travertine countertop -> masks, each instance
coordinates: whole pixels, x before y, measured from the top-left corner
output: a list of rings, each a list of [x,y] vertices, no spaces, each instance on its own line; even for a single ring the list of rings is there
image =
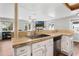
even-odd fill
[[[50,33],[46,33],[49,35],[50,35],[50,36],[39,38],[32,39],[27,37],[22,37],[17,39],[13,38],[12,37],[13,47],[17,47],[27,44],[31,44],[42,41],[47,40],[47,39],[59,36],[63,35],[70,36],[74,34],[74,32],[73,31],[65,30],[57,30],[55,31],[55,30]]]

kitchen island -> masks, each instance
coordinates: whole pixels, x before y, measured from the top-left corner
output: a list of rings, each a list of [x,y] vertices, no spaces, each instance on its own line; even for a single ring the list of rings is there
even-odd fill
[[[26,36],[26,37],[21,37],[21,38],[16,39],[14,38],[12,39],[12,42],[13,42],[13,48],[14,48],[14,55],[18,55],[19,57],[20,55],[26,56],[27,54],[28,56],[33,56],[33,55],[36,55],[39,56],[40,55],[40,56],[45,56],[48,55],[48,56],[53,56],[53,54],[54,53],[53,50],[55,50],[53,49],[54,48],[54,41],[55,39],[52,38],[60,36],[62,37],[62,36],[72,36],[74,34],[74,32],[70,30],[70,31],[69,30],[54,30],[50,32],[48,31],[48,32],[47,31],[46,32],[44,31],[42,32],[42,34],[48,34],[49,36],[46,37],[43,37],[42,38],[40,37],[40,38],[34,38],[32,39]],[[38,53],[35,54],[36,51],[38,51]],[[39,48],[39,49],[36,49],[36,47]],[[38,50],[40,50],[40,52]],[[61,39],[58,39],[61,40]],[[42,48],[40,49],[40,48]],[[41,50],[43,50],[41,51]],[[49,33],[48,33],[49,32]],[[50,47],[49,47],[50,46]],[[48,49],[49,48],[49,49]],[[36,51],[35,50],[36,50]],[[27,52],[28,51],[28,52]],[[50,52],[51,51],[51,52]],[[27,53],[26,52],[27,52]]]

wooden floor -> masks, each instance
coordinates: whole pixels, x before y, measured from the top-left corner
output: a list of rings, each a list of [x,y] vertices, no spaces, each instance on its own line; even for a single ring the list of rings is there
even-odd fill
[[[78,43],[74,45],[74,56],[79,56],[79,43]]]
[[[5,41],[0,41],[0,55],[3,56],[12,56],[13,54],[13,52],[11,40],[3,40]]]
[[[0,41],[0,56],[13,56],[13,51],[12,44],[11,40],[3,40],[5,41]],[[74,47],[74,51],[72,52],[74,52],[73,56],[79,56],[79,44],[76,44]],[[60,54],[60,56],[65,56],[61,54]]]

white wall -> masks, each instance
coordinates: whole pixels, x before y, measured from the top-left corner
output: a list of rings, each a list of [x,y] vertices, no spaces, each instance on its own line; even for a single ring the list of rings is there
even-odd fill
[[[71,10],[63,4],[58,4],[60,5],[56,7],[55,10],[55,18],[60,18],[67,17],[71,15],[72,15]]]
[[[70,26],[69,19],[56,19],[58,20],[53,20],[55,30],[56,29],[69,29],[69,24]]]
[[[24,31],[25,31],[25,26],[27,25],[27,21],[23,20],[20,20],[19,23],[19,30]]]
[[[61,4],[61,3],[59,4],[60,5],[55,8],[55,16],[54,19],[52,19],[52,22],[54,22],[55,25],[55,29],[70,29],[70,20],[76,16],[73,16],[73,14],[69,8],[67,8],[67,6],[64,5],[64,4]],[[72,16],[73,16],[73,17]]]
[[[32,18],[36,20],[41,20],[42,21],[42,20],[46,20],[47,17],[48,17],[49,15],[47,14],[52,13],[52,15],[54,15],[55,17],[54,17],[56,19],[58,18],[58,20],[56,20],[54,21],[55,22],[55,28],[69,28],[69,20],[64,18],[64,19],[59,19],[59,18],[63,18],[63,17],[70,16],[71,15],[71,11],[67,7],[60,3],[59,4],[38,4],[36,5],[36,4],[25,4],[25,5],[22,4],[19,5],[19,19],[25,19],[26,20],[32,19]],[[14,4],[8,4],[8,3],[6,3],[5,4],[3,3],[3,4],[0,4],[0,17],[14,18]],[[28,17],[28,16],[32,16],[31,18]],[[48,18],[47,20],[50,20],[50,18]],[[23,7],[23,6],[25,6]],[[48,10],[49,9],[49,10]],[[52,21],[53,21],[53,20]]]
[[[73,20],[74,21],[79,20],[79,16],[75,15],[71,15],[73,16],[66,17],[55,19],[52,20],[52,21],[55,25],[55,29],[72,29],[72,25],[71,21]]]
[[[38,4],[33,4],[29,3],[31,4],[19,4],[19,19],[29,19],[28,15],[29,16],[32,16],[32,18],[36,18],[36,20],[40,20],[44,19],[49,16],[50,16],[51,13],[51,16],[56,16],[53,18],[59,18],[67,16],[71,14],[70,10],[65,6],[61,3],[53,3],[47,4],[49,3],[45,4],[40,3],[42,4],[36,3]],[[14,4],[10,3],[12,4],[8,3],[0,3],[0,17],[5,17],[14,18]]]
[[[13,3],[9,4],[11,3],[0,3],[0,17],[5,17],[10,18],[14,18],[14,4]]]
[[[15,15],[14,12],[15,14],[15,8],[13,3],[0,3],[0,17],[10,18],[14,19]],[[25,10],[22,6],[21,8],[21,5],[19,5],[19,9],[18,13],[19,15],[19,19],[27,19],[27,18],[26,15],[27,17],[26,8]]]

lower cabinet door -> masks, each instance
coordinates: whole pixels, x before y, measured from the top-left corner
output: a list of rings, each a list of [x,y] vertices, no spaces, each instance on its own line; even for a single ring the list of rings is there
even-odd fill
[[[21,56],[32,56],[28,53],[23,53],[25,54],[18,55]]]
[[[47,46],[46,56],[53,56],[53,46],[49,46],[48,48]]]
[[[53,56],[53,39],[49,39],[48,41],[47,39],[46,46],[46,56]]]
[[[71,37],[63,36],[63,38],[61,40],[61,51],[65,52],[67,55],[72,55],[72,50],[73,46],[72,42],[73,44],[72,39],[69,38]]]
[[[30,57],[31,53],[31,45],[25,45],[21,47],[14,48],[14,55],[17,56],[24,54],[28,54]]]
[[[44,56],[44,53],[42,48],[39,48],[34,50],[33,49],[32,54],[34,56]]]
[[[53,56],[53,38],[39,43],[37,43],[32,45],[32,55],[35,56]]]

